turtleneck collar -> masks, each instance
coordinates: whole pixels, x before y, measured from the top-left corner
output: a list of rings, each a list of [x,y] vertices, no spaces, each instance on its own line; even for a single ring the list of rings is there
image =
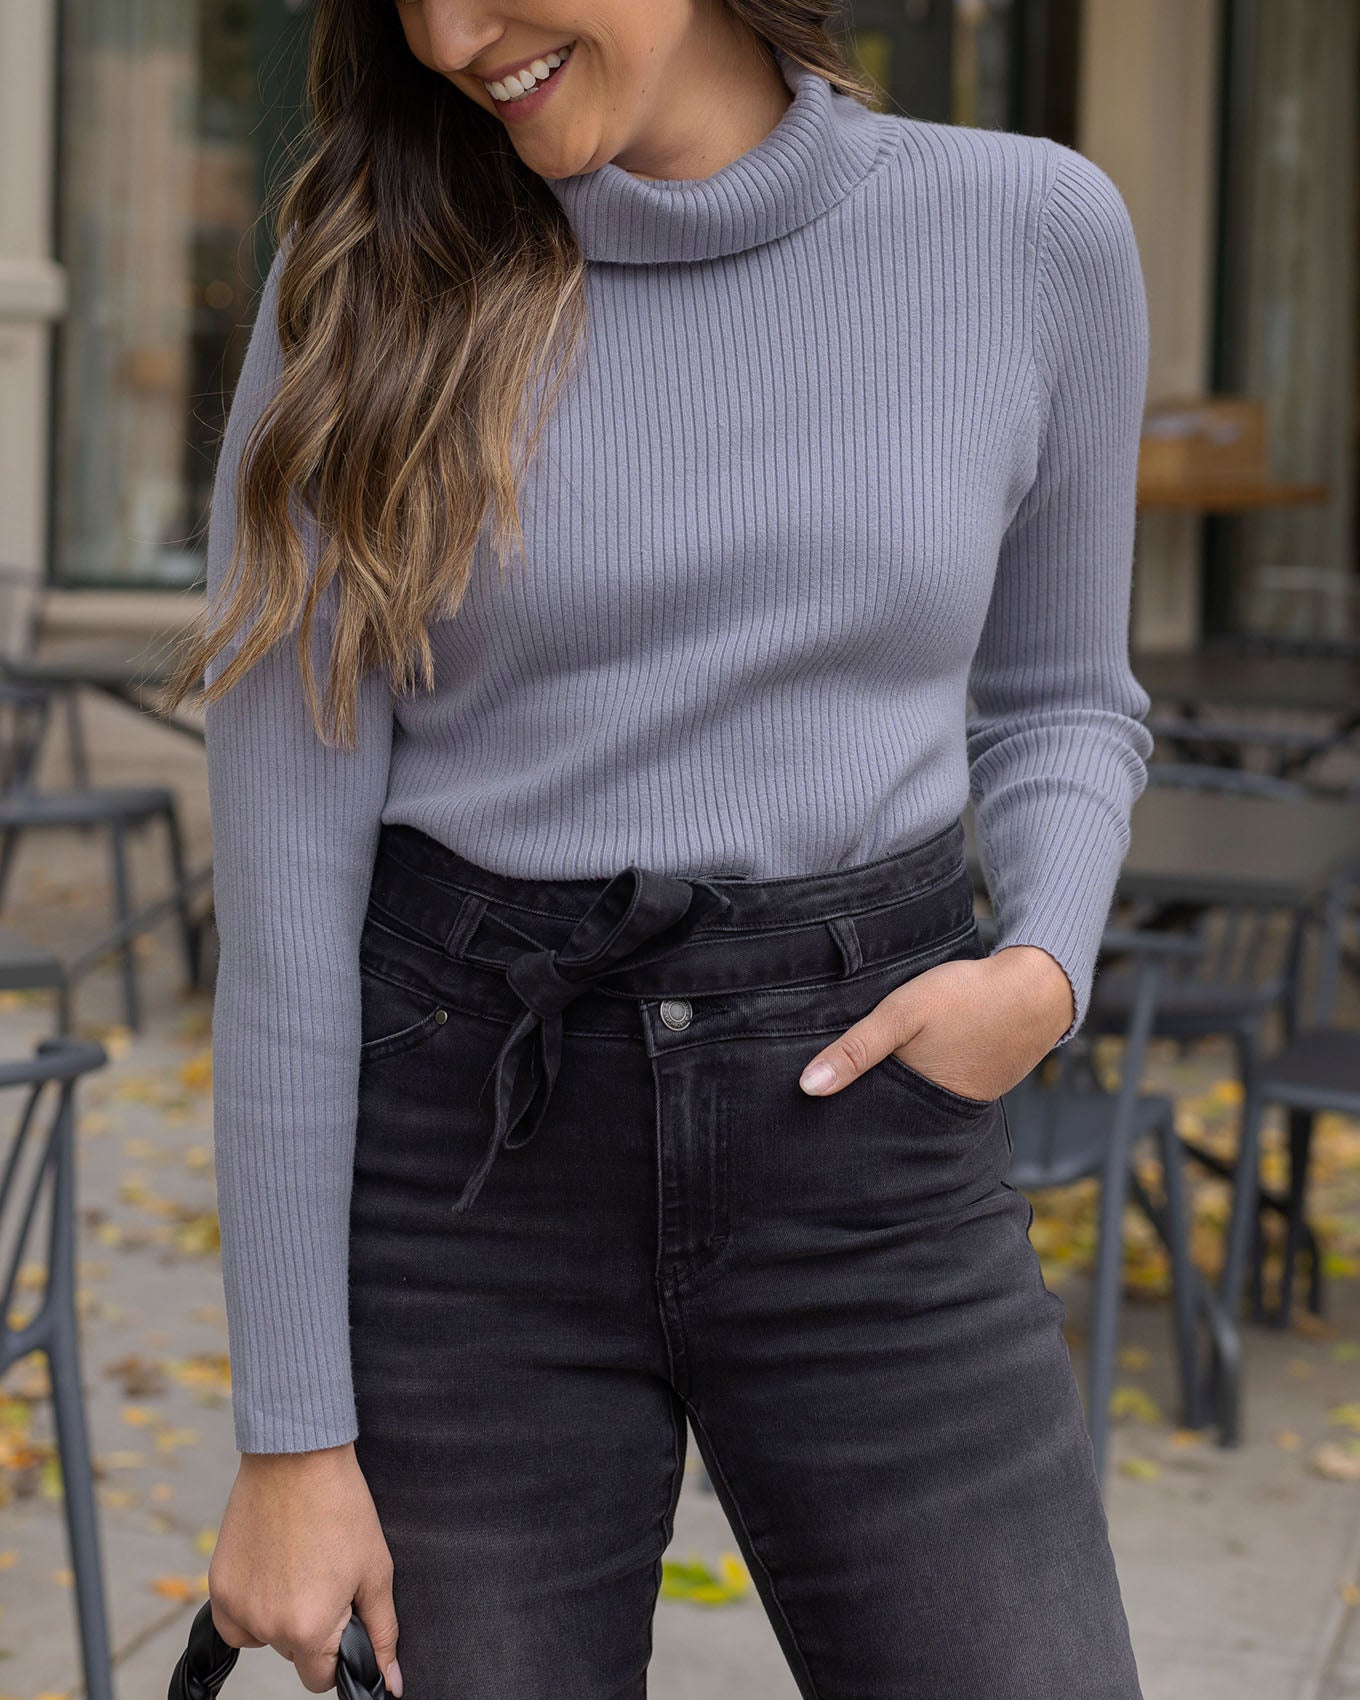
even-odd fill
[[[840,203],[871,170],[883,144],[881,116],[835,88],[822,76],[776,49],[777,62],[794,97],[773,129],[761,141],[706,179],[654,179],[638,177],[610,161],[591,172],[546,181],[561,203],[588,260],[640,264],[703,260],[740,252],[785,235]]]

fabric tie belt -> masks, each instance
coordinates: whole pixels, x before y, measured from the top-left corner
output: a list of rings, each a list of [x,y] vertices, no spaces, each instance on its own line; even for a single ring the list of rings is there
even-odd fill
[[[525,1007],[506,1036],[486,1081],[495,1081],[495,1123],[487,1148],[452,1209],[463,1212],[472,1205],[500,1147],[515,1148],[528,1142],[538,1128],[558,1072],[562,1046],[563,1010],[616,969],[637,967],[662,959],[701,925],[731,909],[731,900],[704,880],[690,881],[631,865],[612,876],[560,945],[547,949],[497,913],[495,921],[537,947],[508,959],[505,977]],[[533,1108],[533,1114],[516,1139],[509,1136]]]

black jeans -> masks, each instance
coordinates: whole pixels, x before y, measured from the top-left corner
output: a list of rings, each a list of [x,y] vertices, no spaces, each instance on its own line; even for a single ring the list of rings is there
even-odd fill
[[[360,1431],[355,1447],[394,1558],[400,1657],[408,1700],[635,1700],[644,1695],[661,1556],[669,1540],[689,1425],[801,1693],[816,1700],[1138,1700],[1139,1685],[1057,1297],[1047,1292],[1028,1235],[1031,1207],[1005,1180],[1010,1146],[1003,1103],[961,1096],[891,1057],[830,1098],[808,1097],[796,1082],[809,1058],[898,984],[945,959],[982,956],[960,821],[913,850],[822,876],[683,880],[631,867],[607,879],[523,880],[481,868],[406,825],[383,827],[362,941],[363,1039],[351,1222],[352,1348]]]

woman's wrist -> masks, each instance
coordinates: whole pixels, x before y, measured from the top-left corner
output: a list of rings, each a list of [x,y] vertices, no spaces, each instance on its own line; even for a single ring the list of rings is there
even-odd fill
[[[299,1451],[267,1453],[240,1453],[242,1466],[262,1471],[281,1470],[288,1472],[296,1472],[301,1470],[324,1471],[340,1466],[345,1467],[356,1459],[354,1442],[347,1442],[340,1445]]]
[[[1003,963],[1007,971],[1018,977],[1020,993],[1039,1033],[1052,1033],[1050,1048],[1065,1034],[1075,1017],[1075,997],[1067,973],[1058,960],[1042,947],[1029,944],[1005,946],[991,954],[991,960]]]

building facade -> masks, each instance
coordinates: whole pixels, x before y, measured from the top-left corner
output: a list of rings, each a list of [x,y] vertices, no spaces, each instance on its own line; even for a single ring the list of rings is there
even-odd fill
[[[0,0],[0,522],[0,558],[45,582],[54,625],[162,627],[195,607],[215,449],[271,243],[260,209],[300,130],[306,0]],[[1360,11],[1351,0],[855,0],[846,36],[853,55],[883,89],[883,104],[916,116],[1049,134],[1093,157],[1119,184],[1135,222],[1147,280],[1153,341],[1149,399],[1240,389],[1268,400],[1280,476],[1325,480],[1332,495],[1324,507],[1233,522],[1226,538],[1194,514],[1142,514],[1135,577],[1135,642],[1149,646],[1187,647],[1214,630],[1247,630],[1300,614],[1289,586],[1321,585],[1313,621],[1344,622],[1356,555],[1356,93]]]

